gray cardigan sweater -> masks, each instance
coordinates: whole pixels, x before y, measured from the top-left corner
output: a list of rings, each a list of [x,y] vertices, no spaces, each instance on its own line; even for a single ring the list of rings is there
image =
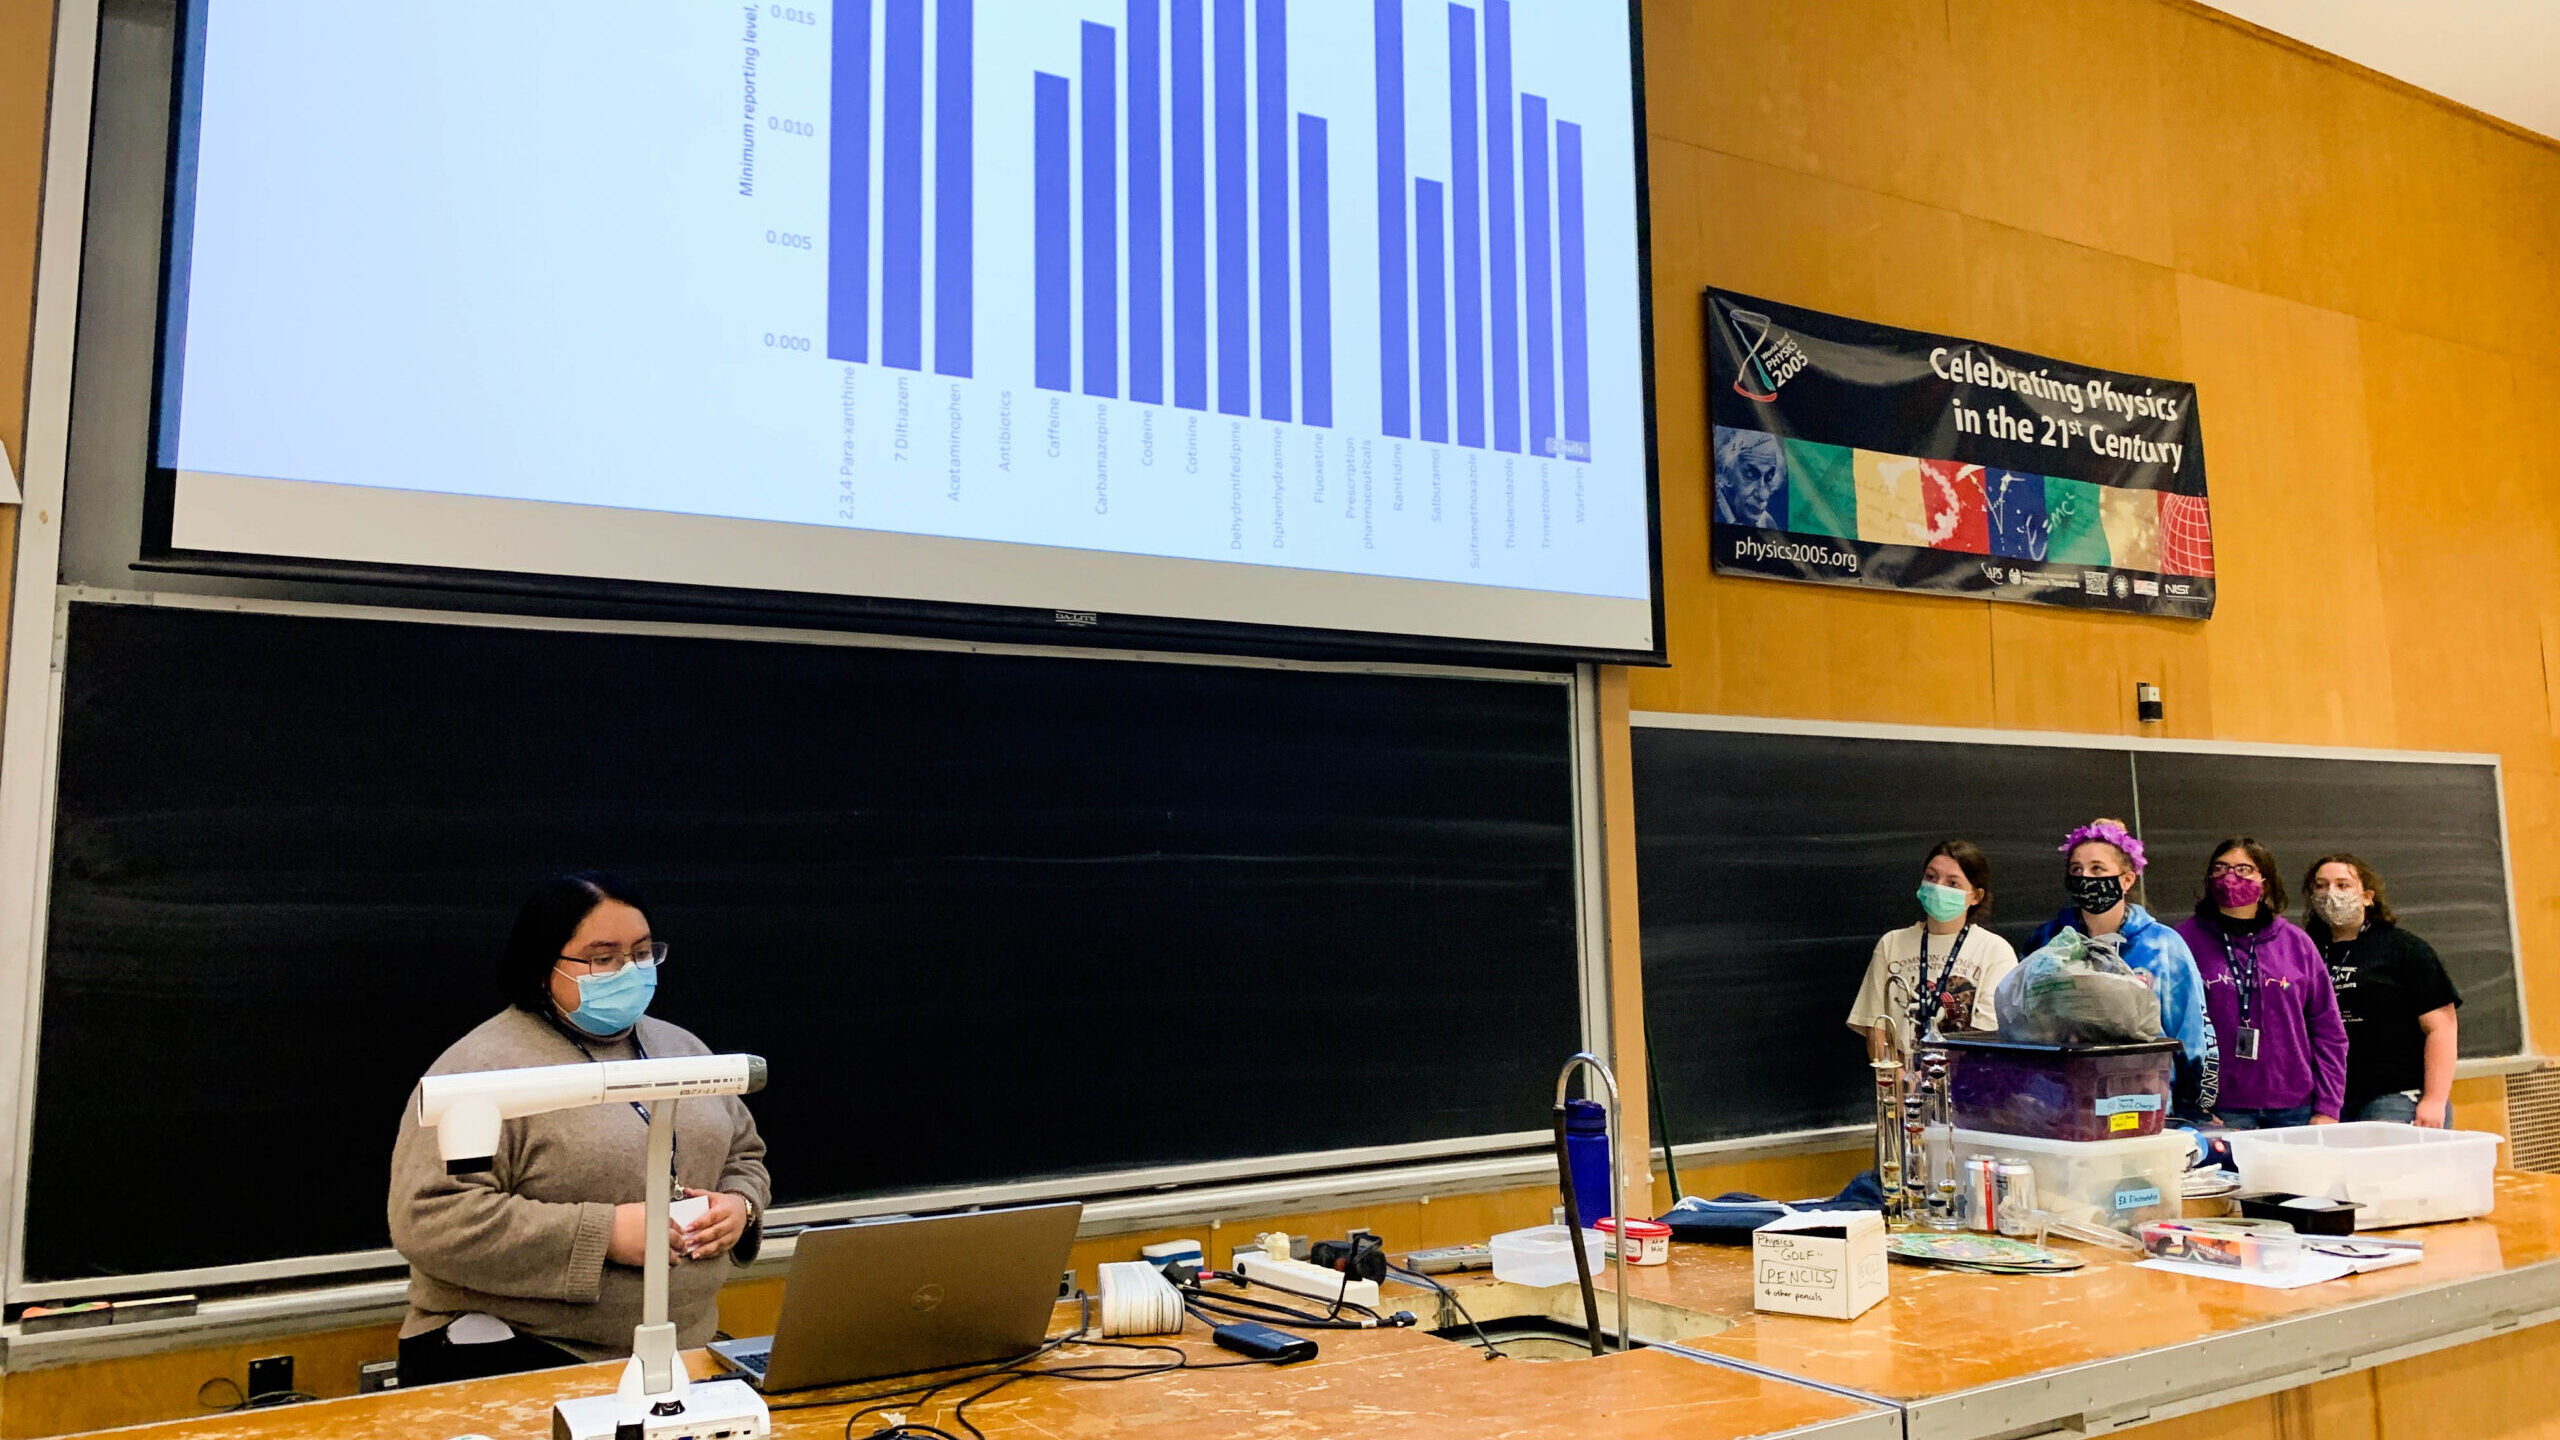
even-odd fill
[[[616,1204],[644,1201],[646,1123],[628,1104],[594,1105],[504,1122],[494,1172],[448,1177],[433,1134],[420,1126],[414,1090],[401,1120],[392,1163],[387,1213],[393,1243],[412,1266],[404,1338],[438,1329],[463,1313],[482,1312],[591,1361],[626,1355],[643,1308],[643,1271],[605,1260]],[[676,1111],[676,1160],[679,1184],[746,1197],[761,1218],[770,1196],[762,1139],[740,1097],[683,1100]],[[632,1038],[575,1040],[551,1019],[511,1007],[475,1028],[436,1060],[431,1075],[639,1057]],[[753,1226],[732,1254],[670,1267],[670,1313],[684,1348],[705,1345],[715,1329],[717,1292],[761,1238]],[[689,1031],[646,1017],[634,1029],[651,1057],[713,1053]]]

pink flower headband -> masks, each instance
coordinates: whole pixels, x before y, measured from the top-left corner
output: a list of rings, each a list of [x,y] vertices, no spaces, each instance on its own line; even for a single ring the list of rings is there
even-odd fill
[[[2143,843],[2118,823],[2099,821],[2071,830],[2059,848],[2066,856],[2079,845],[2091,842],[2107,843],[2122,851],[2137,875],[2147,866]]]

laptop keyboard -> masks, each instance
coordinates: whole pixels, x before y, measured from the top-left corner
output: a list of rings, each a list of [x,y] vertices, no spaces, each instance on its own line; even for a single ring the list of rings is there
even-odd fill
[[[760,1379],[766,1376],[771,1353],[768,1347],[755,1349],[742,1348],[728,1357],[741,1369]]]

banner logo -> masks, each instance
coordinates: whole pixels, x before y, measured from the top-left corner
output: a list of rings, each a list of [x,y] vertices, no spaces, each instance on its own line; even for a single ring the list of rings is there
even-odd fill
[[[1810,358],[1790,335],[1776,328],[1767,315],[1736,309],[1729,312],[1738,336],[1746,340],[1733,389],[1747,399],[1764,402],[1776,399],[1778,390],[1810,362]]]

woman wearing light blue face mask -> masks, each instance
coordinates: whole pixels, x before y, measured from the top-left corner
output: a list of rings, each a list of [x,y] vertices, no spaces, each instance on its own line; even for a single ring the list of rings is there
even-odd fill
[[[1866,1037],[1869,1059],[1908,1058],[1931,1029],[1942,1035],[1996,1028],[1993,989],[2017,962],[2013,947],[1987,925],[1992,903],[1989,860],[1972,842],[1951,838],[1930,850],[1915,895],[1923,915],[1920,923],[1886,933],[1877,943],[1847,1023]]]
[[[644,1161],[647,1118],[640,1106],[601,1105],[506,1121],[491,1170],[448,1175],[432,1134],[420,1128],[413,1094],[395,1146],[388,1211],[393,1243],[410,1263],[409,1312],[399,1345],[403,1385],[479,1377],[623,1356],[642,1313],[642,1275],[647,1256]],[[433,1074],[713,1053],[691,1032],[646,1015],[668,954],[634,888],[615,877],[586,871],[556,879],[525,903],[497,969],[508,1007],[457,1042],[427,1072]],[[741,1099],[722,1097],[686,1100],[676,1113],[675,1182],[683,1201],[659,1243],[670,1253],[670,1314],[683,1346],[701,1345],[712,1336],[719,1287],[757,1248],[769,1187],[760,1134]]]

